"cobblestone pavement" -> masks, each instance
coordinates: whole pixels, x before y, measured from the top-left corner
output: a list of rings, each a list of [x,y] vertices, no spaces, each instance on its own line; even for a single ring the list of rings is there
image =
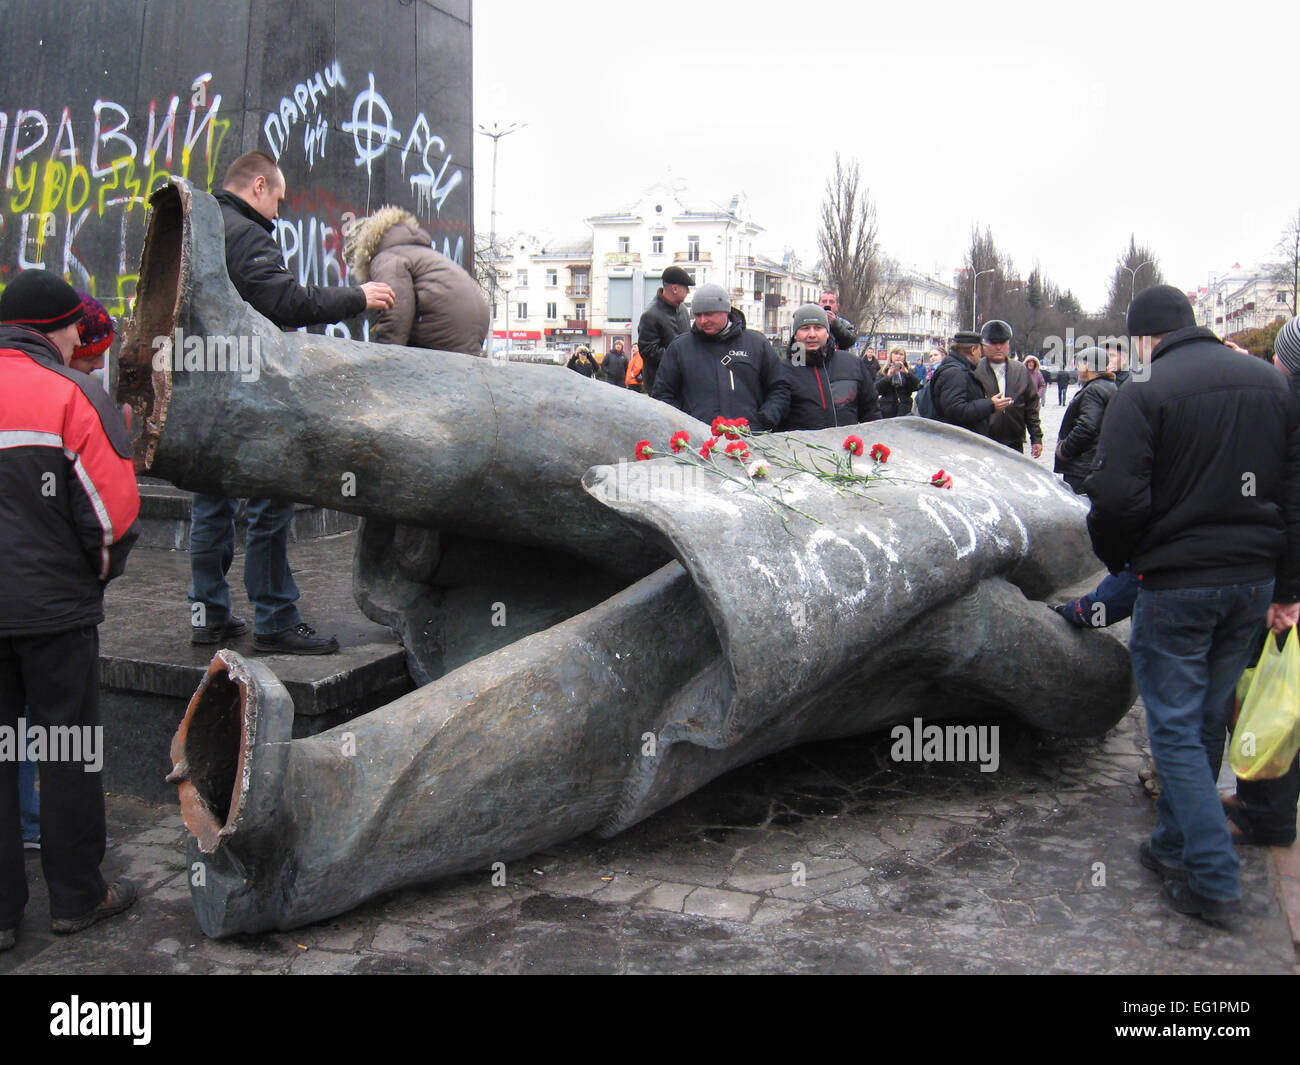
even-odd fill
[[[586,837],[506,865],[499,887],[489,869],[385,896],[339,917],[291,932],[208,940],[199,929],[189,901],[179,808],[111,796],[108,872],[135,878],[143,897],[129,913],[67,939],[48,934],[48,906],[36,859],[26,865],[33,896],[15,950],[0,956],[0,973],[890,973],[1295,973],[1297,953],[1279,895],[1291,898],[1293,926],[1300,933],[1300,850],[1242,848],[1246,915],[1224,929],[1174,914],[1161,900],[1158,879],[1138,864],[1137,849],[1155,821],[1152,805],[1136,784],[1145,744],[1139,705],[1107,737],[1085,741],[1050,738],[1002,721],[998,771],[983,774],[976,763],[894,763],[888,733],[803,747],[735,771],[612,840]],[[1047,464],[1062,409],[1049,404],[1045,417]]]
[[[129,913],[65,940],[49,935],[46,902],[36,861],[27,863],[33,895],[16,949],[0,958],[0,972],[36,973],[798,973],[1289,973],[1297,970],[1291,934],[1276,898],[1265,850],[1242,848],[1247,915],[1226,930],[1176,915],[1161,902],[1157,879],[1137,863],[1137,848],[1153,824],[1154,810],[1136,782],[1144,741],[1138,713],[1131,713],[1105,739],[1061,741],[1002,723],[999,770],[982,774],[977,764],[894,763],[888,734],[807,746],[738,770],[612,840],[585,838],[508,864],[500,887],[489,869],[377,899],[347,914],[294,931],[210,941],[198,929],[189,901],[178,808],[111,798],[108,869],[136,879],[143,897]]]

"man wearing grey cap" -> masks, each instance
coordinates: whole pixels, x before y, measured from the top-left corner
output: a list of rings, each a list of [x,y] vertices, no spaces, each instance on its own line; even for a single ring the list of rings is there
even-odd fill
[[[831,334],[829,317],[824,307],[807,303],[796,310],[792,322],[793,337],[786,372],[791,390],[790,407],[780,427],[781,431],[813,430],[868,422],[881,419],[877,391],[861,360],[848,351],[838,350]]]
[[[1134,673],[1146,709],[1148,734],[1161,783],[1155,831],[1139,852],[1141,863],[1164,878],[1164,896],[1176,911],[1216,922],[1240,911],[1239,865],[1216,786],[1237,680],[1258,650],[1265,625],[1278,633],[1292,627],[1300,616],[1300,410],[1281,376],[1272,367],[1228,349],[1211,331],[1198,327],[1187,295],[1172,286],[1154,286],[1137,294],[1128,311],[1128,333],[1137,338],[1137,364],[1146,372],[1118,391],[1106,410],[1092,475],[1084,483],[1093,505],[1087,521],[1094,549],[1113,575],[1129,566],[1141,579],[1129,636]]]
[[[746,328],[743,314],[732,307],[726,291],[718,284],[705,284],[698,287],[690,309],[694,319],[691,330],[669,343],[651,397],[661,400],[708,424],[719,415],[728,418],[745,417],[753,431],[771,431],[780,424],[790,405],[790,387],[778,355],[763,334]]]
[[[1032,378],[1024,364],[1009,358],[1010,344],[1013,334],[1011,326],[1003,320],[991,320],[984,324],[980,332],[982,356],[975,367],[975,374],[988,397],[1005,396],[1013,402],[1005,410],[997,411],[990,417],[989,434],[992,439],[1022,453],[1024,449],[1025,435],[1028,429],[1032,457],[1036,459],[1041,455],[1043,435],[1039,415],[1039,396]]]
[[[643,363],[643,387],[646,394],[651,395],[663,355],[670,343],[690,328],[690,320],[683,304],[694,282],[690,274],[680,267],[670,266],[663,271],[661,287],[657,291],[655,299],[640,317],[638,324],[638,347]]]

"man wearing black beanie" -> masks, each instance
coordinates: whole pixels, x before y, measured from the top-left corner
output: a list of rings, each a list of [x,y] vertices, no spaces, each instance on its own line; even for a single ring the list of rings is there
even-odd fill
[[[1128,332],[1136,339],[1137,359],[1131,381],[1109,402],[1092,473],[1085,485],[1093,505],[1087,521],[1095,551],[1113,574],[1129,565],[1141,580],[1129,637],[1133,668],[1146,710],[1149,739],[1162,785],[1155,831],[1139,852],[1142,864],[1164,877],[1164,894],[1176,911],[1217,922],[1239,911],[1239,866],[1216,785],[1237,680],[1260,645],[1265,625],[1281,633],[1300,619],[1300,414],[1282,377],[1273,367],[1229,349],[1209,330],[1197,327],[1187,295],[1169,285],[1139,292],[1128,312]]]
[[[79,341],[82,298],[62,279],[42,269],[19,272],[0,296],[0,525],[0,952],[12,948],[28,897],[19,820],[18,758],[31,758],[38,763],[41,788],[41,849],[53,933],[68,935],[127,908],[136,897],[129,879],[107,884],[99,871],[107,843],[102,777],[102,731],[99,724],[98,637],[105,585],[121,572],[136,537],[139,506],[130,442],[122,416],[93,378],[69,368]]]

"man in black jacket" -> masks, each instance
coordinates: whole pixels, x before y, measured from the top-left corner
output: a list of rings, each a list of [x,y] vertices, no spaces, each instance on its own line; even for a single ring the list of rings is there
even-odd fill
[[[690,275],[683,268],[672,266],[663,271],[661,285],[652,304],[643,312],[638,324],[638,349],[643,360],[642,385],[645,394],[652,395],[654,383],[665,351],[672,341],[690,329],[690,321],[684,302],[694,283]]]
[[[973,331],[957,331],[949,345],[947,354],[932,375],[931,394],[937,419],[972,431],[980,435],[989,436],[989,419],[996,412],[1005,410],[1012,405],[1012,399],[999,395],[989,398],[973,372],[981,356],[981,335]]]
[[[626,387],[625,382],[625,377],[628,366],[628,358],[624,350],[624,342],[621,337],[615,339],[611,349],[606,355],[601,368],[608,382],[622,388]]]
[[[850,350],[855,346],[857,339],[856,329],[851,321],[839,315],[839,304],[838,295],[830,290],[820,294],[819,303],[826,314],[830,335],[836,347],[841,350]]]
[[[690,331],[674,340],[666,351],[651,397],[667,403],[708,424],[719,415],[728,418],[746,417],[752,431],[771,431],[781,423],[790,405],[790,387],[778,354],[762,334],[746,328],[743,313],[731,307],[727,294],[719,284],[700,285],[691,307],[695,320]]]
[[[1139,293],[1128,310],[1128,333],[1138,338],[1137,374],[1110,402],[1103,422],[1094,471],[1085,484],[1093,503],[1088,523],[1094,549],[1113,574],[1130,565],[1141,581],[1129,638],[1134,670],[1146,709],[1148,732],[1161,783],[1156,830],[1140,852],[1142,863],[1165,877],[1164,894],[1177,911],[1215,921],[1239,911],[1238,863],[1216,785],[1236,682],[1258,648],[1263,625],[1280,632],[1296,623],[1300,610],[1300,412],[1277,370],[1226,348],[1209,330],[1198,328],[1187,296],[1172,286],[1156,286]]]
[[[238,157],[227,170],[222,188],[215,196],[223,211],[227,271],[240,296],[279,327],[287,329],[334,322],[374,309],[389,310],[396,300],[391,287],[381,282],[368,282],[360,286],[300,286],[288,271],[274,235],[274,223],[287,189],[284,176],[270,156],[257,150]],[[290,500],[248,499],[244,585],[254,609],[254,646],[261,650],[301,654],[329,654],[338,650],[337,640],[319,636],[303,622],[295,604],[300,595],[288,564],[288,529],[295,507]],[[214,644],[247,632],[247,621],[232,614],[226,575],[233,560],[235,500],[199,493],[193,497],[190,554],[192,576],[191,643]]]
[[[980,333],[982,356],[977,363],[975,375],[990,398],[1002,394],[1013,401],[1009,408],[991,415],[988,434],[993,439],[1023,454],[1026,430],[1030,440],[1032,458],[1041,456],[1043,435],[1040,420],[1038,392],[1031,375],[1022,362],[1009,358],[1012,327],[1003,320],[991,320],[983,325]]]
[[[792,320],[793,338],[786,372],[791,391],[790,407],[780,426],[781,431],[812,430],[870,422],[881,418],[876,388],[864,369],[862,361],[849,352],[838,350],[830,338],[828,318],[824,308],[815,304],[808,304],[796,309]]]

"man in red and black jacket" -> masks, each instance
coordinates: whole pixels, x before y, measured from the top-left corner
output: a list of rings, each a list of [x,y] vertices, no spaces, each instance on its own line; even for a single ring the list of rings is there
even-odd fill
[[[7,756],[0,758],[0,950],[11,949],[27,898],[18,810],[17,762],[24,739],[40,734],[50,739],[40,757],[42,866],[49,890],[53,932],[73,933],[130,906],[136,894],[129,880],[106,884],[99,870],[106,844],[104,797],[99,775],[98,632],[106,583],[123,571],[126,556],[138,535],[139,500],[126,425],[102,388],[86,374],[69,368],[77,345],[83,301],[67,282],[41,269],[20,272],[0,296],[0,596],[0,733],[10,741]],[[79,744],[54,744],[55,728],[66,738],[76,734]]]

